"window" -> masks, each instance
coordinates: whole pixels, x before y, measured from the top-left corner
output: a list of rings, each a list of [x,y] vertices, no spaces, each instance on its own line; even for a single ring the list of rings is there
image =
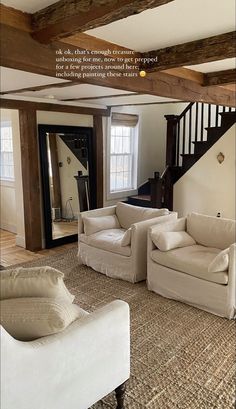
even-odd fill
[[[12,130],[12,129],[9,123],[2,123],[0,131],[1,135],[0,144],[0,179],[7,180],[14,180],[14,172],[13,151]]]
[[[136,189],[137,179],[137,138],[136,130],[137,120],[137,116],[133,115],[116,114],[120,118],[114,117],[114,113],[112,117],[110,140],[110,193],[113,193],[121,191],[128,191]],[[132,122],[127,120],[127,117],[132,118]]]

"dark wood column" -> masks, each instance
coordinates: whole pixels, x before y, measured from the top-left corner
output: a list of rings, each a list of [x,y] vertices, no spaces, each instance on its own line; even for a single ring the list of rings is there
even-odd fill
[[[94,145],[94,153],[96,165],[95,164],[96,183],[97,189],[96,187],[97,193],[97,208],[103,207],[103,201],[104,185],[103,176],[104,178],[103,171],[104,162],[103,159],[103,133],[102,116],[94,115],[93,119],[94,123],[94,132],[95,136]]]
[[[22,176],[23,188],[24,208],[25,230],[26,249],[32,251],[36,251],[42,248],[41,214],[40,197],[40,182],[39,159],[37,131],[36,110],[25,109],[23,110],[19,110],[19,122],[20,128],[21,150]]]

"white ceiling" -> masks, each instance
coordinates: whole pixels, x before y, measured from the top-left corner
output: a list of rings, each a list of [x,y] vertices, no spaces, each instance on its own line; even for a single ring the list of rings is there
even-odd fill
[[[96,29],[87,31],[87,34],[115,43],[140,52],[152,50],[203,38],[235,30],[235,0],[174,0],[174,1],[154,9],[151,9],[137,15],[126,18]]]
[[[0,71],[1,73],[0,77],[1,91],[2,92],[19,89],[51,84],[57,84],[63,82],[67,82],[67,81],[60,79],[52,77],[41,75],[26,72],[18,70],[2,67],[0,67]]]
[[[217,71],[232,69],[236,67],[236,60],[235,58],[232,58],[228,59],[207,63],[195,65],[190,66],[185,68],[190,68],[190,69],[205,73]]]
[[[130,94],[131,92],[123,90],[86,84],[80,84],[67,87],[57,88],[52,86],[52,87],[45,90],[33,91],[29,91],[6,95],[3,98],[28,100],[42,102],[58,103],[77,106],[102,107],[109,105],[116,105],[134,103],[132,104],[140,103],[167,102],[171,99],[149,95],[144,95],[124,96],[112,98],[105,98],[107,95]],[[2,92],[6,91],[15,90],[28,87],[33,87],[63,82],[62,80],[45,76],[38,75],[18,70],[10,69],[4,67],[0,67],[1,72]],[[63,99],[76,98],[86,98],[88,99],[81,101],[62,101]],[[104,98],[92,100],[88,98],[104,96]],[[55,97],[52,100],[51,96]]]
[[[24,11],[24,12],[33,13],[47,6],[57,2],[56,0],[2,0],[1,2],[5,5],[11,7]]]

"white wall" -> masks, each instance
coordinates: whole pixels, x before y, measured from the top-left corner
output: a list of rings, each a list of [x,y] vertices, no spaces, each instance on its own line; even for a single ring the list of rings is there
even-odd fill
[[[16,244],[20,246],[25,247],[24,213],[23,194],[22,184],[21,159],[20,141],[19,120],[18,110],[1,109],[0,112],[1,121],[9,121],[12,127],[13,145],[14,167],[15,181],[13,182],[0,181],[1,197],[1,205],[0,209],[1,213],[1,228],[8,230],[17,234],[16,237]]]
[[[178,212],[180,217],[184,216],[193,211],[215,216],[220,212],[222,217],[231,218],[235,218],[235,145],[236,125],[233,125],[209,150],[174,186],[174,210]],[[220,165],[217,160],[217,155],[221,152],[225,155],[225,161]]]

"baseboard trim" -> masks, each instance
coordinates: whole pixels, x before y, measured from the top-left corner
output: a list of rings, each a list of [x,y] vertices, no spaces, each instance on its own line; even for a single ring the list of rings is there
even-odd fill
[[[1,221],[0,227],[1,229],[14,233],[15,235],[17,231],[16,226],[8,223],[6,223],[3,221]]]
[[[16,245],[24,248],[26,247],[25,241],[25,237],[23,236],[17,235],[16,238]]]

